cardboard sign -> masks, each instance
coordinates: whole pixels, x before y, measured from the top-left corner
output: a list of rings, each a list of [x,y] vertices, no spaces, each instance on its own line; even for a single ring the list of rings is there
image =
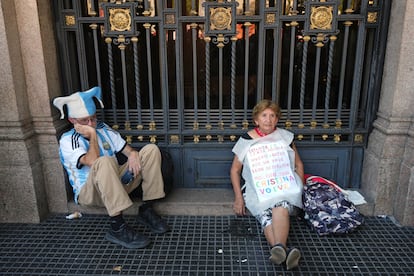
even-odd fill
[[[297,190],[296,188],[297,184],[294,175],[290,166],[290,160],[288,154],[286,145],[280,142],[272,142],[268,143],[258,143],[252,146],[247,154],[250,165],[251,173],[253,182],[259,201],[263,201],[274,198],[283,193],[288,193],[293,190]]]

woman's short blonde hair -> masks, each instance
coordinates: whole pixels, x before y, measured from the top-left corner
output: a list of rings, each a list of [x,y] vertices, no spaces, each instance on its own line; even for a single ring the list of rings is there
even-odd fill
[[[270,108],[276,115],[279,119],[281,116],[281,110],[278,104],[270,100],[264,99],[260,101],[253,107],[252,114],[253,123],[255,119],[256,120],[260,113],[261,113],[266,109]]]

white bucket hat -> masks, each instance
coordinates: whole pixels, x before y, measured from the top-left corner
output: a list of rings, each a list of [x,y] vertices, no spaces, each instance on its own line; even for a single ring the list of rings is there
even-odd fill
[[[95,87],[83,92],[78,92],[74,93],[69,96],[62,97],[58,97],[53,100],[53,104],[60,110],[61,114],[60,120],[64,118],[64,114],[63,105],[67,105],[68,117],[75,118],[81,118],[91,116],[96,113],[96,107],[95,103],[93,99],[95,97],[99,102],[102,108],[104,107],[102,100],[102,95],[100,87]]]

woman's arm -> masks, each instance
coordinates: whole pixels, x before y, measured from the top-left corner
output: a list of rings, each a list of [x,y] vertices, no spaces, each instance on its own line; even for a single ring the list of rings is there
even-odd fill
[[[245,209],[244,200],[241,188],[241,172],[243,165],[238,159],[238,158],[235,154],[230,172],[230,175],[233,188],[235,197],[233,209],[236,214],[239,215],[244,215],[246,214]]]

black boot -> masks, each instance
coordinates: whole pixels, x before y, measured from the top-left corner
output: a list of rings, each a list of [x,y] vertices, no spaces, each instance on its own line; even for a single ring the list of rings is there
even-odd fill
[[[149,239],[148,238],[144,236],[139,234],[125,223],[120,226],[118,230],[116,230],[110,229],[107,233],[105,237],[108,240],[112,242],[123,246],[130,249],[143,248],[147,246],[151,243]]]
[[[151,231],[157,234],[162,234],[167,232],[170,231],[170,228],[166,223],[154,210],[151,206],[144,206],[146,207],[141,206],[139,210],[139,213],[137,217],[137,221],[147,226],[151,229]]]

